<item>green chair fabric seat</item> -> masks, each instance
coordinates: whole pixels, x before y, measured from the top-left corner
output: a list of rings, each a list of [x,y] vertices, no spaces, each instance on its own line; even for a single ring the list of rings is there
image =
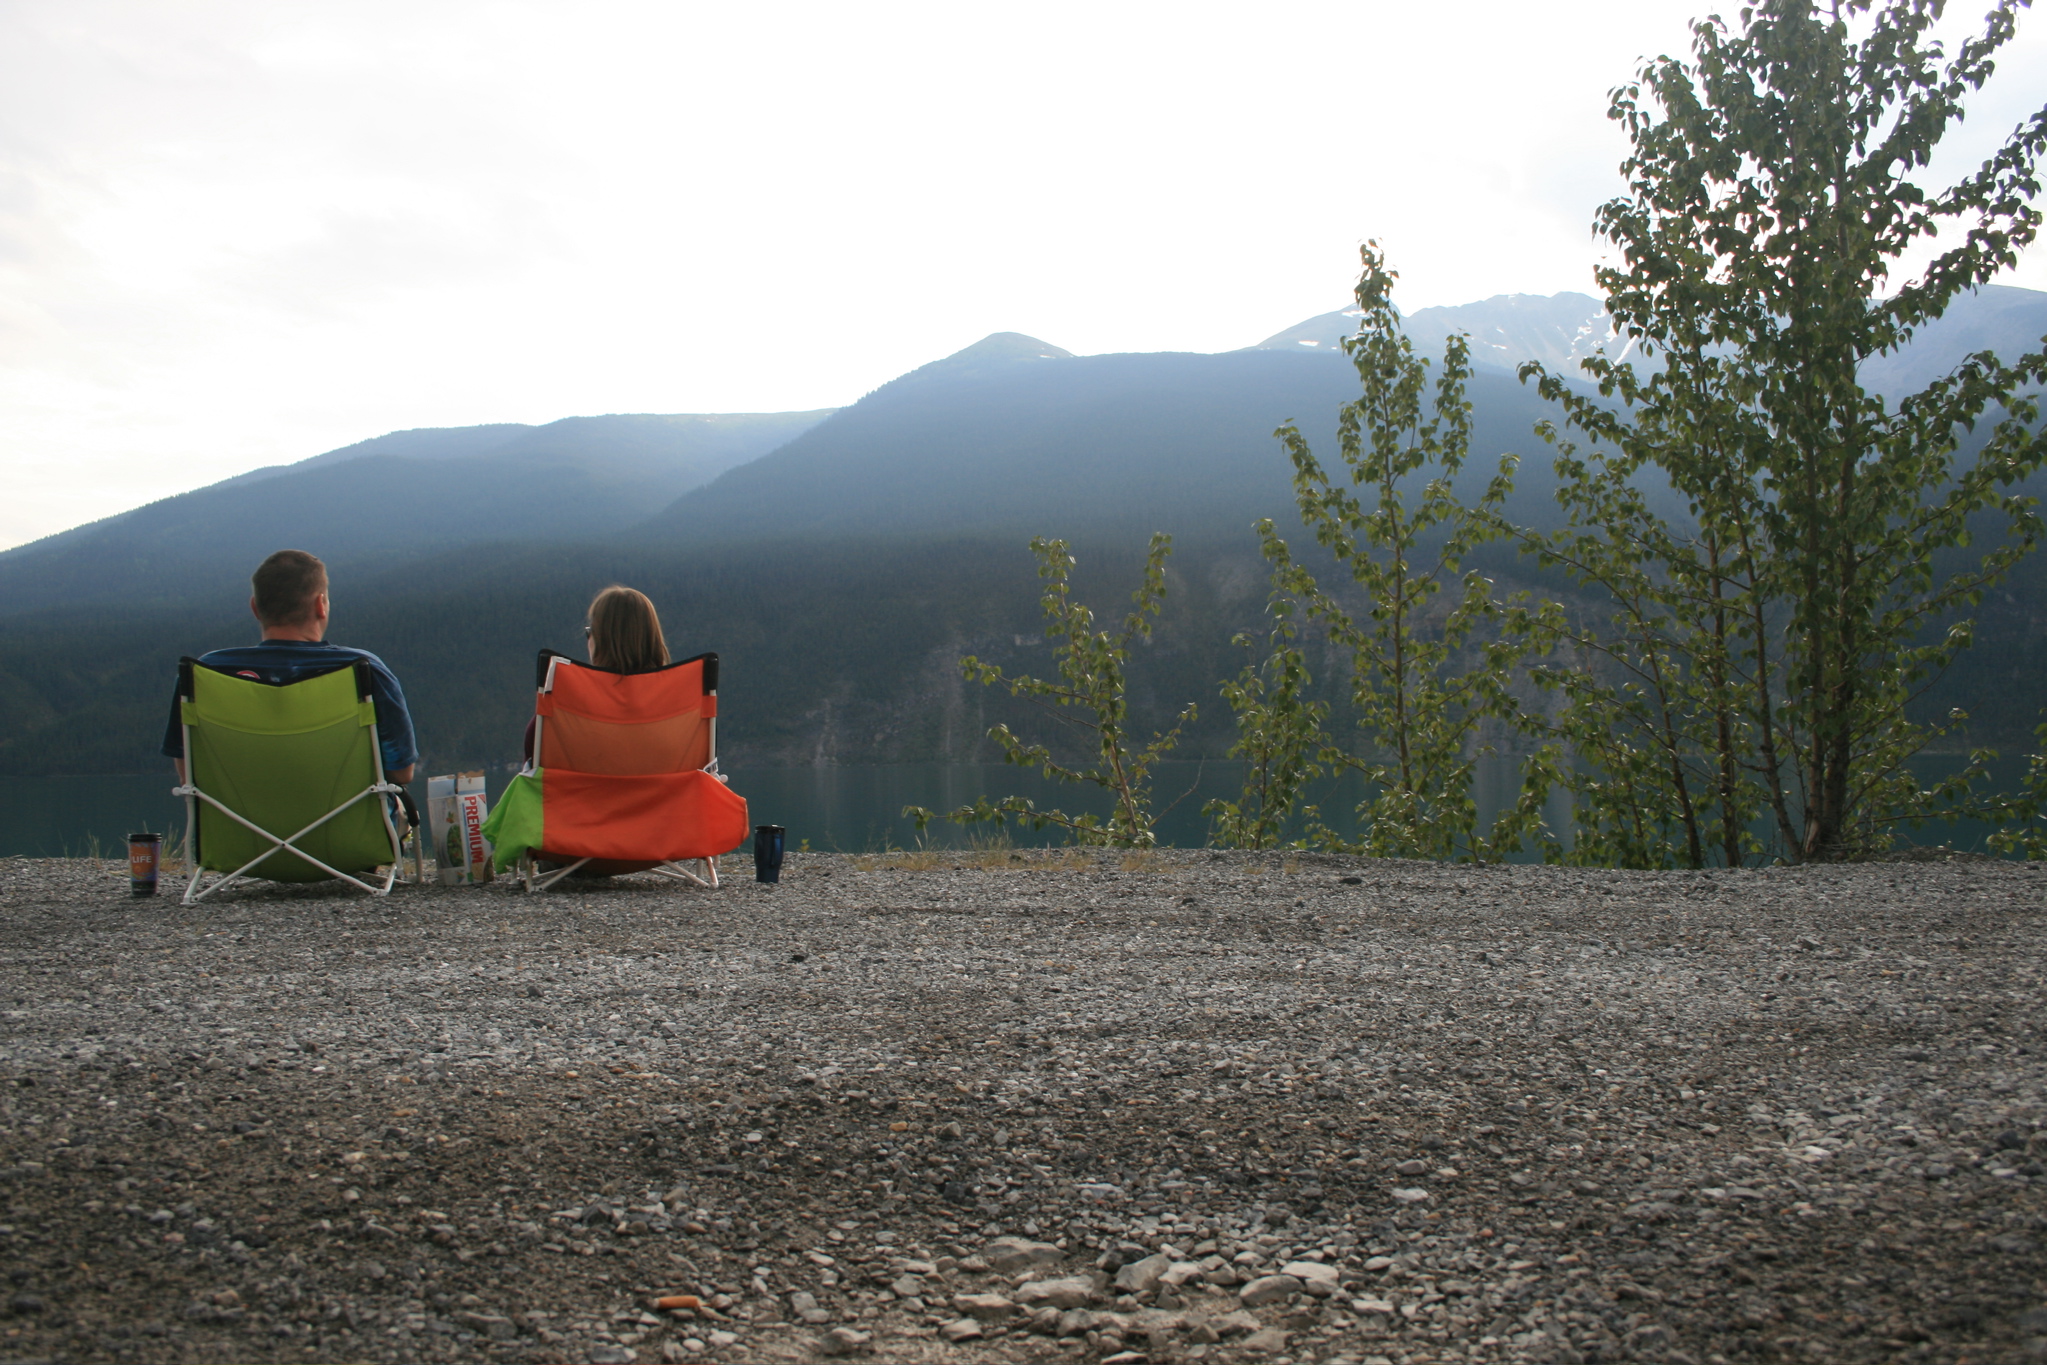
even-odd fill
[[[279,687],[185,660],[181,662],[180,690],[186,764],[186,783],[174,790],[187,801],[187,905],[241,878],[300,883],[339,878],[374,894],[388,893],[402,861],[402,836],[391,818],[387,796],[402,796],[403,788],[384,779],[367,676],[359,666],[347,666]],[[380,887],[353,875],[389,865]],[[201,891],[205,871],[223,874]]]

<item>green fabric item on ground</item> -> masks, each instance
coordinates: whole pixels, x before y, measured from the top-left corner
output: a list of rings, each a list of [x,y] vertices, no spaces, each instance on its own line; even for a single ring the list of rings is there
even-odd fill
[[[487,816],[481,831],[493,846],[493,867],[498,872],[507,871],[524,855],[543,846],[543,770],[515,775]]]

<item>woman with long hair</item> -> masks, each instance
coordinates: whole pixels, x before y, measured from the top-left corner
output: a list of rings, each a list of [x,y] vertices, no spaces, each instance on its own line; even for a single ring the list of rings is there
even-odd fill
[[[656,609],[647,595],[635,589],[615,584],[600,590],[587,609],[584,631],[592,665],[606,671],[629,674],[656,670],[668,666],[671,660]],[[533,760],[535,722],[529,719],[523,738],[524,761],[530,767]]]
[[[614,584],[598,592],[587,610],[585,632],[593,666],[618,673],[646,672],[667,666],[671,661],[655,606],[646,595],[636,589]]]

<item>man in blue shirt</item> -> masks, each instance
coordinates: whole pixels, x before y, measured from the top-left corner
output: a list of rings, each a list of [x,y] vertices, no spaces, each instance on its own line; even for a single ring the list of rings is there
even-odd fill
[[[250,607],[263,631],[259,644],[214,650],[198,659],[201,664],[274,685],[283,685],[360,661],[368,665],[385,778],[402,785],[413,778],[418,758],[413,728],[399,682],[375,654],[324,642],[330,610],[326,569],[321,559],[300,550],[281,550],[268,557],[253,574]],[[161,752],[175,761],[181,784],[185,780],[180,699],[174,697]]]

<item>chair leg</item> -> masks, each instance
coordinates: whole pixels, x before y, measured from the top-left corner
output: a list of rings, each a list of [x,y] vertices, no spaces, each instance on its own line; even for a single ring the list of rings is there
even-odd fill
[[[592,859],[586,857],[528,882],[529,893],[543,892],[557,883]]]
[[[359,801],[375,796],[385,788],[379,783],[371,786],[287,838],[282,838],[258,825],[190,782],[173,789],[173,795],[185,795],[191,815],[187,828],[188,865],[191,869],[184,904],[189,905],[243,878],[251,869],[275,854],[287,851],[331,876],[375,896],[388,894],[402,862],[402,848],[386,813],[385,828],[393,837],[391,869],[381,889],[338,869],[298,847],[297,842]],[[202,891],[198,889],[204,872],[191,856],[198,800],[206,801],[228,818],[270,842],[270,847]]]
[[[712,880],[708,881],[682,864],[669,862],[648,870],[658,875],[708,889],[715,888],[715,870],[712,874]]]

